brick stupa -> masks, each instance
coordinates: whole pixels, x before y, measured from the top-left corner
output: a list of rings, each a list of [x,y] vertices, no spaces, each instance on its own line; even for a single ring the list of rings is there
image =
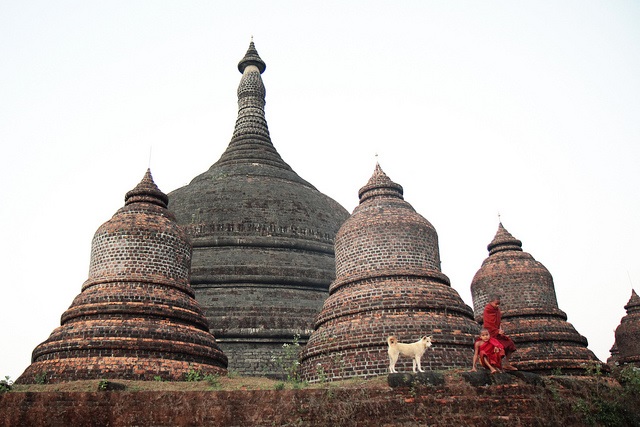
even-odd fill
[[[627,313],[621,320],[620,324],[615,331],[615,342],[611,352],[613,362],[620,366],[626,365],[630,364],[640,368],[640,298],[633,289],[632,294],[628,302],[624,307]]]
[[[17,383],[56,382],[90,379],[123,379],[152,380],[158,377],[167,380],[182,380],[189,370],[199,371],[203,374],[226,374],[227,358],[218,347],[189,284],[190,265],[192,249],[188,238],[167,209],[167,196],[158,189],[148,169],[140,184],[126,194],[124,206],[96,231],[93,239],[88,280],[83,284],[81,292],[61,318],[61,326],[55,329],[48,339],[36,347],[32,355],[32,363],[18,379]]]
[[[601,363],[587,347],[587,339],[578,333],[571,323],[567,322],[567,315],[558,307],[553,279],[547,268],[522,249],[522,242],[511,235],[500,222],[496,235],[488,247],[489,255],[473,278],[471,289],[476,320],[481,323],[484,308],[492,295],[501,295],[502,328],[515,342],[517,350],[510,359],[515,366],[522,370],[546,374],[557,372],[578,374],[584,372],[585,364]]]
[[[389,179],[377,164],[370,181],[359,192],[360,202],[349,219],[341,227],[336,237],[336,279],[330,287],[330,295],[316,319],[315,330],[301,356],[301,372],[304,379],[311,381],[322,379],[331,380],[388,373],[387,337],[394,334],[402,342],[413,342],[425,335],[433,335],[433,346],[422,358],[422,369],[431,370],[470,366],[474,337],[478,332],[478,325],[473,319],[473,313],[451,286],[448,277],[441,272],[438,237],[433,225],[419,214],[404,200],[402,187]],[[395,368],[400,372],[411,370],[411,359],[401,357]]]
[[[191,237],[194,248],[191,284],[212,326],[212,331],[229,359],[229,368],[242,374],[275,376],[282,372],[274,361],[282,356],[283,344],[292,342],[297,335],[300,343],[305,344],[313,328],[313,320],[328,295],[328,288],[335,276],[334,243],[335,234],[349,214],[344,208],[303,179],[282,159],[272,143],[265,115],[265,88],[261,75],[267,67],[251,42],[247,53],[237,66],[242,75],[238,89],[238,115],[232,138],[221,158],[204,173],[194,178],[189,184],[170,193],[170,208]]]

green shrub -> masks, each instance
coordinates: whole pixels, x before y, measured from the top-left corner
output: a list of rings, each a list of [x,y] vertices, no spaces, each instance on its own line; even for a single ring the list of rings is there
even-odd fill
[[[635,394],[640,394],[640,368],[636,367],[632,365],[628,365],[619,370],[617,377],[619,381],[626,391]]]
[[[47,373],[46,371],[35,375],[34,378],[36,384],[45,384],[47,381]]]
[[[185,381],[190,382],[195,382],[203,380],[201,372],[192,368],[190,368],[185,374]]]
[[[292,343],[284,343],[282,346],[283,351],[277,356],[271,359],[275,364],[277,369],[281,372],[283,377],[286,378],[287,382],[295,383],[300,381],[298,372],[299,364],[298,358],[301,347],[299,341],[300,335],[294,335]]]
[[[13,381],[11,380],[9,376],[5,376],[5,379],[1,380],[0,381],[0,393],[9,392],[12,388]]]
[[[215,374],[207,374],[202,377],[204,381],[208,382],[211,386],[216,388],[220,386],[220,382],[219,375]]]

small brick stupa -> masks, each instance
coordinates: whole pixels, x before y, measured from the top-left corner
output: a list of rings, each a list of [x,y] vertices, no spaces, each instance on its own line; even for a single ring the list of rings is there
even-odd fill
[[[90,379],[123,379],[152,380],[157,377],[168,380],[182,380],[187,372],[192,369],[205,374],[226,374],[227,358],[218,347],[189,284],[190,267],[192,250],[188,238],[167,209],[167,196],[157,188],[148,170],[142,181],[131,191],[126,194],[124,207],[98,229],[93,237],[89,277],[82,287],[82,291],[61,318],[61,326],[55,329],[48,339],[36,347],[32,356],[32,363],[17,381],[18,383],[57,382]]]
[[[632,294],[628,302],[624,307],[627,313],[621,320],[620,324],[615,331],[615,342],[614,347],[618,350],[616,355],[613,348],[611,352],[613,361],[620,366],[631,364],[640,368],[640,298],[633,289]]]
[[[610,357],[608,358],[606,362],[609,367],[612,368],[616,366],[618,366],[618,360],[619,352],[617,346],[617,344],[614,340],[614,343],[610,350]]]
[[[549,374],[559,370],[563,373],[583,373],[585,364],[601,363],[587,347],[587,339],[578,333],[567,320],[567,315],[558,308],[553,278],[547,268],[522,249],[522,242],[511,235],[500,223],[493,241],[488,245],[489,257],[485,259],[479,271],[475,274],[471,286],[475,317],[481,324],[484,308],[493,294],[501,296],[502,328],[515,342],[517,350],[511,357],[511,362],[520,369],[545,374]]]
[[[242,374],[277,376],[282,370],[273,361],[283,357],[283,344],[292,342],[297,335],[303,345],[312,331],[314,319],[328,295],[328,288],[335,276],[334,245],[335,234],[349,214],[344,208],[303,179],[281,158],[271,141],[264,110],[266,92],[261,75],[267,67],[251,42],[247,53],[237,66],[242,75],[238,89],[238,115],[232,139],[218,161],[187,185],[170,193],[170,208],[192,239],[194,247],[191,284],[212,326],[212,331],[229,360],[229,368]]]
[[[432,224],[416,212],[410,204],[404,200],[402,187],[390,180],[377,164],[373,176],[359,192],[360,202],[349,219],[341,227],[336,237],[336,279],[330,287],[330,295],[316,319],[315,330],[301,355],[301,375],[306,381],[333,380],[359,376],[379,375],[390,372],[386,338],[393,334],[402,342],[413,342],[426,335],[433,335],[433,346],[422,358],[422,369],[429,370],[470,366],[473,350],[474,336],[478,334],[478,325],[473,319],[473,313],[451,286],[448,278],[441,272],[438,237]],[[411,359],[401,357],[396,366],[398,372],[411,371]]]

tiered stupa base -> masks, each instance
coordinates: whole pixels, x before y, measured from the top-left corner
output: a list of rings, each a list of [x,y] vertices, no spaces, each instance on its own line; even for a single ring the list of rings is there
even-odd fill
[[[184,361],[153,358],[143,358],[139,357],[86,357],[39,361],[32,364],[20,377],[19,383],[27,384],[32,383],[55,383],[66,382],[70,380],[89,380],[102,379],[139,380],[150,381],[159,379],[171,381],[184,381],[186,372],[197,372],[201,375],[226,375],[227,370],[207,363],[199,363],[191,361]]]

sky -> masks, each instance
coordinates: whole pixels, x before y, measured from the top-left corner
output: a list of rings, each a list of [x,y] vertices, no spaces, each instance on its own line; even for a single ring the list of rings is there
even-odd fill
[[[358,202],[357,192],[372,175],[377,160],[390,178],[404,187],[405,198],[438,232],[443,271],[466,303],[472,306],[470,283],[488,253],[486,247],[497,231],[499,220],[553,276],[559,307],[601,360],[605,361],[633,287],[640,292],[640,3],[635,1],[333,1],[38,1],[6,0],[0,1],[0,290],[0,377],[17,378],[29,364],[32,350],[50,335],[88,277],[92,234],[124,204],[124,194],[136,185],[150,166],[155,182],[165,194],[182,186],[216,162],[231,139],[237,113],[238,61],[244,56],[251,38],[265,63],[266,115],[274,147],[299,175],[352,212]]]

